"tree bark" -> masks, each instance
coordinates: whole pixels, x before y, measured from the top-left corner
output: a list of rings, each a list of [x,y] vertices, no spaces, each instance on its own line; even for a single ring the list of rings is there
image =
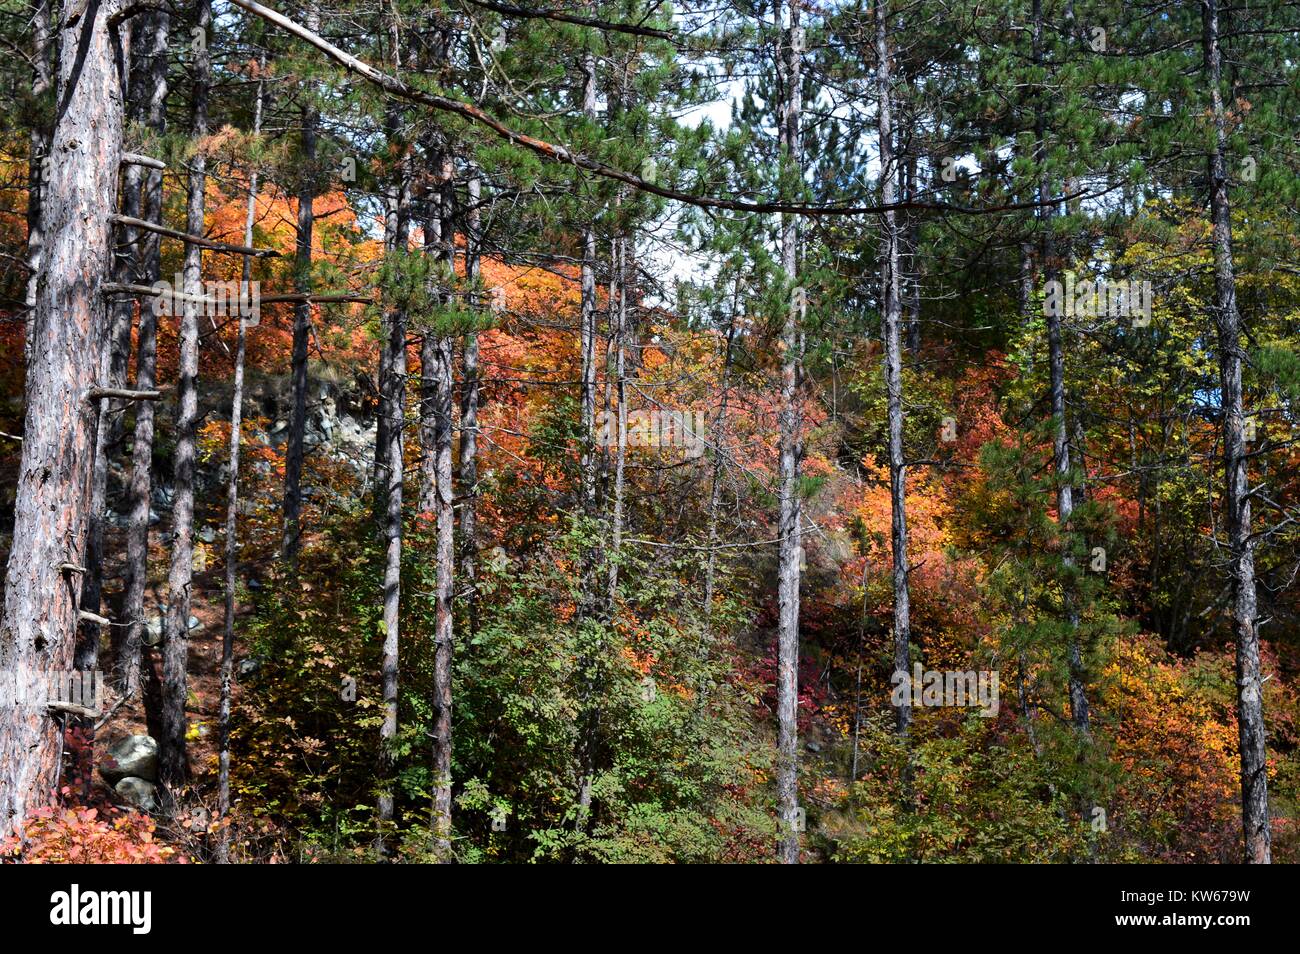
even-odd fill
[[[580,402],[582,440],[580,470],[582,511],[587,518],[595,515],[597,495],[597,465],[595,443],[595,420],[597,373],[596,350],[598,308],[595,271],[596,241],[594,226],[588,220],[582,230],[582,259],[580,271],[580,339],[581,365]],[[590,120],[596,117],[596,68],[594,55],[587,53],[583,59],[583,116]]]
[[[467,606],[466,621],[470,634],[476,630],[478,616],[476,519],[478,414],[480,402],[480,352],[478,331],[472,330],[466,334],[462,358],[461,433],[459,464],[460,487],[462,499],[460,524],[461,544],[459,573],[464,580]],[[477,294],[480,278],[481,242],[481,178],[473,173],[467,181],[467,208],[465,212],[465,279],[467,287]]]
[[[380,767],[381,787],[378,800],[379,832],[376,844],[381,853],[387,853],[386,832],[393,821],[395,808],[393,789],[394,748],[398,726],[398,701],[402,536],[403,475],[403,435],[407,370],[406,350],[407,316],[401,307],[388,308],[385,317],[385,340],[382,348],[385,371],[381,380],[381,409],[386,418],[383,445],[377,448],[377,459],[382,457],[385,486],[376,488],[383,502],[383,538],[385,561],[382,596],[384,633],[381,664],[383,719],[380,730]],[[409,157],[404,154],[399,160],[390,235],[386,244],[393,251],[406,251],[409,242],[410,190]]]
[[[429,328],[423,337],[421,357],[425,464],[421,506],[435,517],[435,593],[433,734],[433,784],[432,825],[434,854],[442,861],[451,861],[452,783],[451,773],[452,739],[453,590],[455,567],[453,465],[453,338],[445,330]],[[437,222],[429,221],[425,230],[428,251],[439,259],[439,299],[452,305],[455,276],[455,215],[454,168],[450,151],[443,150],[440,162]]]
[[[781,819],[779,854],[782,863],[797,864],[800,858],[798,787],[798,680],[800,589],[802,553],[800,477],[802,421],[798,402],[802,376],[800,322],[804,296],[796,293],[798,279],[799,233],[797,217],[788,213],[781,216],[781,262],[791,298],[781,332],[781,398],[779,414],[780,497],[778,571],[778,725],[777,790]],[[790,2],[788,29],[783,25],[779,3],[774,12],[779,30],[778,61],[785,60],[781,75],[783,100],[780,120],[783,178],[801,177],[801,56],[794,38],[800,29],[799,6]]]
[[[168,602],[162,651],[162,706],[159,715],[159,778],[170,801],[188,776],[186,705],[189,620],[191,604],[193,571],[194,474],[197,450],[199,346],[199,306],[196,301],[185,301],[181,312],[177,431],[173,478],[172,543],[168,582]],[[202,143],[207,135],[211,64],[206,42],[194,52],[194,69],[191,138],[198,147],[191,160],[187,183],[187,232],[198,235],[204,232],[206,161]],[[202,247],[187,244],[182,275],[186,291],[196,295],[201,287]],[[195,26],[210,40],[211,0],[197,0]]]
[[[26,260],[28,271],[25,293],[25,331],[24,348],[25,358],[30,362],[37,295],[37,284],[44,243],[44,228],[42,210],[45,187],[44,178],[50,170],[45,161],[49,158],[52,132],[49,121],[42,116],[34,123],[29,136],[28,175],[28,201],[26,213],[27,235]],[[43,106],[50,105],[43,102],[53,94],[54,67],[53,62],[57,34],[52,23],[53,0],[34,0],[32,23],[32,99]]]
[[[894,673],[911,681],[910,640],[910,601],[906,499],[906,463],[904,451],[904,417],[902,387],[901,307],[899,231],[896,214],[890,210],[881,217],[884,249],[882,267],[882,326],[889,439],[888,447],[891,500],[892,580],[894,603]],[[887,206],[895,201],[895,177],[893,149],[893,102],[891,56],[885,0],[875,0],[874,8],[878,98],[878,135],[881,167],[882,201]],[[896,730],[900,736],[908,736],[912,719],[911,694],[904,694],[896,712]]]
[[[13,672],[32,693],[49,672],[69,669],[73,661],[81,581],[64,564],[83,566],[97,410],[84,396],[96,382],[106,338],[106,311],[100,288],[111,267],[109,214],[113,211],[122,145],[123,81],[116,58],[121,45],[108,21],[118,12],[118,0],[105,0],[64,29],[59,59],[61,107],[51,138],[51,156],[41,212],[44,241],[38,281],[25,392],[26,408],[12,542],[6,574],[3,623],[0,627],[0,668]],[[0,710],[0,825],[20,824],[27,813],[49,797],[59,770],[60,727],[43,708],[10,706]],[[76,0],[66,0],[62,23],[80,7]]]
[[[94,616],[101,615],[104,572],[104,519],[107,506],[108,469],[121,433],[121,421],[126,402],[105,397],[96,401],[98,410],[85,566],[82,582],[81,608]],[[109,305],[108,345],[102,357],[99,379],[101,387],[120,388],[125,385],[129,361],[131,324],[135,306],[134,298],[121,298]],[[141,90],[144,80],[135,55],[141,44],[134,41],[131,28],[133,20],[127,20],[119,32],[124,73],[130,77],[130,85],[124,97],[126,109],[134,120],[141,120]],[[121,227],[118,233],[113,263],[114,282],[130,282],[135,280],[138,233],[129,227]],[[98,664],[102,627],[91,619],[83,617],[79,631],[75,663],[77,669],[94,670]],[[134,217],[139,215],[145,167],[127,163],[123,169],[118,210]]]
[[[135,695],[140,692],[149,527],[155,411],[153,402],[137,402],[132,447],[132,465],[127,494],[127,527],[123,637],[118,648],[116,665],[118,685],[125,694]],[[167,56],[171,18],[164,10],[148,14],[146,22],[136,28],[148,39],[148,102],[144,109],[147,126],[159,137],[165,131],[168,78]],[[154,389],[156,373],[157,317],[153,308],[142,303],[139,314],[135,389],[145,391]],[[146,285],[158,279],[160,272],[160,236],[145,232],[139,236],[139,261],[142,272],[141,279]],[[151,169],[144,187],[143,218],[160,222],[162,211],[162,172]]]
[[[1202,0],[1202,47],[1204,68],[1210,88],[1215,141],[1209,160],[1215,292],[1215,311],[1219,355],[1225,472],[1224,504],[1230,550],[1233,600],[1233,630],[1235,639],[1242,819],[1246,863],[1271,864],[1271,829],[1268,794],[1266,729],[1263,717],[1261,672],[1248,463],[1249,458],[1244,435],[1243,364],[1242,328],[1235,295],[1235,273],[1226,164],[1227,122],[1221,90],[1222,73],[1218,0]]]
[[[239,319],[232,388],[231,425],[225,530],[225,597],[222,651],[220,667],[218,812],[217,863],[230,863],[230,831],[225,822],[230,808],[230,734],[232,708],[233,661],[238,549],[238,481],[240,461],[242,416],[247,324],[246,317],[241,314]],[[252,246],[259,178],[258,168],[250,169],[244,235],[245,246]],[[259,58],[257,91],[254,112],[252,133],[255,140],[260,136],[265,89],[262,77],[266,62],[264,55]],[[251,258],[244,256],[241,279],[245,284],[251,280]]]
[[[628,267],[629,249],[633,241],[629,236],[619,236],[614,240],[611,257],[611,276],[609,303],[611,344],[614,350],[612,373],[613,397],[616,407],[617,434],[614,451],[610,546],[607,562],[607,590],[608,616],[613,619],[617,595],[624,518],[625,474],[627,439],[626,372],[626,343],[627,325]]]
[[[1062,537],[1062,558],[1067,577],[1072,577],[1075,564],[1068,537],[1074,505],[1065,385],[1061,309],[1048,309],[1049,388],[1053,422],[1053,468],[1056,479],[1058,522]],[[1086,675],[1078,635],[1079,613],[1072,591],[1073,583],[1066,584],[1063,600],[1069,631],[1067,661],[1072,724],[1079,739],[1086,747],[1091,741],[1090,716],[1086,690]],[[1044,274],[1048,281],[1055,280],[1058,273],[1055,239],[1052,228],[1053,209],[1049,201],[1052,186],[1041,170],[1039,195],[1043,225],[1042,236],[1042,254]],[[1033,0],[1033,59],[1036,65],[1044,64],[1042,0]],[[1041,106],[1036,110],[1037,157],[1040,164],[1046,160],[1046,116]],[[1083,809],[1085,819],[1091,815],[1091,797],[1085,798]]]
[[[300,521],[302,504],[301,485],[305,441],[308,352],[313,307],[311,301],[302,301],[295,306],[291,361],[292,401],[286,449],[283,518],[282,557],[292,571],[296,566],[300,542]],[[316,189],[317,114],[310,89],[304,88],[306,99],[302,109],[301,151],[302,155],[301,177],[298,193],[295,258],[295,291],[301,294],[311,294],[312,286],[311,278],[315,195]],[[314,1],[304,15],[309,29],[318,30],[319,11]]]
[[[453,351],[451,338],[440,336],[436,340],[432,355],[437,382],[435,397],[437,485],[436,514],[435,652],[434,667],[434,751],[433,766],[434,782],[433,821],[435,853],[445,862],[451,858],[452,785],[451,770],[452,740],[452,703],[453,623],[452,604],[454,573],[454,522],[452,476],[452,427]]]

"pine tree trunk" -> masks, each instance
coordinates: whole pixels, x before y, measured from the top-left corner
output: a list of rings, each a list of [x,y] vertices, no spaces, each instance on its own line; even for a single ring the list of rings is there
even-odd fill
[[[82,580],[81,608],[96,617],[102,616],[102,596],[104,576],[104,520],[107,507],[108,469],[121,433],[121,424],[125,403],[117,399],[99,400],[86,553],[86,571]],[[135,298],[121,297],[109,304],[108,346],[102,358],[99,379],[101,386],[118,388],[125,387]],[[131,77],[130,88],[124,98],[132,121],[139,121],[140,87],[144,78],[134,55],[141,44],[133,42],[131,27],[133,21],[127,20],[119,32],[125,74]],[[135,281],[138,230],[124,226],[118,230],[113,266],[113,281],[127,283]],[[80,670],[95,670],[98,666],[100,644],[104,634],[101,625],[92,618],[81,620],[74,666]],[[138,219],[141,208],[144,167],[130,163],[123,168],[118,212]]]
[[[891,500],[892,581],[894,602],[894,674],[901,674],[910,681],[910,601],[906,499],[906,463],[903,444],[904,426],[902,383],[901,310],[899,234],[896,212],[886,211],[881,218],[884,249],[882,271],[882,326],[889,439],[888,447]],[[893,102],[891,56],[884,0],[875,0],[875,45],[877,60],[878,100],[878,133],[881,168],[882,202],[887,207],[896,201],[893,147]],[[896,728],[899,735],[907,736],[912,719],[911,696],[905,693],[896,713]]]
[[[28,201],[26,213],[27,234],[26,261],[28,272],[25,289],[25,333],[24,348],[25,358],[30,362],[37,291],[37,279],[41,265],[44,236],[42,209],[45,189],[43,178],[50,171],[45,162],[50,155],[51,129],[48,120],[42,118],[33,124],[29,137],[28,170]],[[53,0],[34,0],[32,17],[32,98],[43,106],[53,105],[45,102],[53,92],[53,60],[56,53],[57,34],[52,21]]]
[[[162,706],[159,716],[159,778],[170,800],[189,774],[186,747],[187,722],[186,718],[188,643],[193,574],[194,477],[197,447],[199,344],[199,303],[188,301],[183,304],[180,331],[180,357],[177,396],[178,409],[174,465],[171,556],[168,578],[168,600],[162,651]],[[210,78],[210,58],[205,44],[194,52],[194,72],[191,139],[200,146],[191,158],[187,186],[187,232],[196,236],[204,233],[206,173],[206,159],[201,144],[207,133]],[[202,247],[187,243],[182,276],[187,293],[201,294]],[[195,26],[210,40],[211,0],[197,0]]]
[[[106,308],[100,289],[111,268],[111,233],[108,217],[114,210],[122,145],[123,93],[115,61],[118,47],[108,21],[119,11],[117,0],[105,0],[64,31],[59,60],[61,108],[51,139],[51,157],[40,212],[44,239],[25,391],[25,419],[0,640],[0,663],[34,693],[47,672],[69,670],[73,661],[80,586],[79,573],[66,567],[83,565],[91,484],[97,408],[85,395],[96,382],[106,338]],[[43,709],[10,706],[0,709],[0,822],[6,829],[48,799],[59,770],[59,724]],[[61,22],[81,9],[76,0],[67,0]]]
[[[433,723],[433,798],[431,822],[434,854],[444,861],[451,861],[452,782],[451,777],[452,733],[453,591],[455,567],[453,465],[453,338],[442,329],[428,329],[422,343],[422,426],[424,457],[421,509],[433,514],[435,521],[435,599]],[[444,150],[440,159],[437,222],[432,215],[426,227],[426,247],[440,262],[439,297],[451,305],[455,278],[455,214],[454,167],[450,153]]]
[[[626,372],[627,282],[629,274],[627,258],[632,239],[622,236],[614,240],[611,261],[612,274],[609,300],[611,345],[614,350],[612,374],[613,400],[616,406],[617,435],[615,444],[610,537],[610,550],[607,562],[607,591],[608,615],[613,619],[617,595],[624,518],[625,474],[627,441]],[[606,414],[609,410],[607,401]]]
[[[1075,563],[1068,540],[1074,504],[1065,388],[1061,309],[1048,309],[1049,388],[1053,423],[1053,467],[1056,479],[1058,522],[1062,535],[1062,558],[1067,577],[1072,576]],[[1067,584],[1063,600],[1069,631],[1067,662],[1072,724],[1078,737],[1087,746],[1091,739],[1090,716],[1086,690],[1086,675],[1078,637],[1079,613],[1071,590],[1072,584]],[[1044,276],[1049,282],[1058,275],[1057,254],[1052,224],[1053,210],[1047,201],[1052,194],[1051,184],[1045,176],[1040,179],[1039,194],[1043,218],[1042,253]],[[1033,8],[1033,58],[1036,65],[1044,65],[1042,0],[1035,0]],[[1036,113],[1037,157],[1040,164],[1046,160],[1046,118],[1041,106]],[[1082,809],[1086,818],[1091,815],[1090,799],[1086,799]]]
[[[797,864],[800,859],[798,784],[798,683],[800,588],[802,557],[800,479],[802,421],[798,402],[802,375],[800,322],[803,298],[796,291],[798,280],[799,234],[797,217],[786,213],[781,219],[781,263],[791,296],[781,334],[781,398],[779,414],[780,498],[778,570],[778,714],[777,792],[782,824],[779,853],[782,863]],[[777,60],[786,60],[781,70],[783,98],[780,135],[786,177],[801,176],[801,57],[794,38],[800,29],[798,4],[789,4],[789,29],[783,27],[779,5],[774,10],[781,40]]]
[[[478,412],[480,403],[479,332],[471,330],[466,336],[463,348],[459,472],[461,496],[461,547],[459,572],[465,584],[468,629],[471,634],[476,630],[478,613],[476,521]],[[481,242],[481,180],[478,175],[471,175],[467,182],[467,208],[465,214],[465,279],[468,289],[477,290],[480,279]]]
[[[435,508],[436,524],[435,642],[433,718],[433,765],[434,787],[433,810],[434,852],[443,861],[451,860],[452,783],[451,772],[452,740],[453,589],[454,577],[454,521],[452,475],[452,420],[453,356],[452,339],[448,336],[438,336],[431,354],[436,382],[434,410],[436,422],[435,444],[437,480]]]
[[[290,375],[292,392],[290,417],[286,448],[283,517],[282,557],[291,570],[295,569],[300,545],[301,489],[307,409],[308,353],[313,303],[304,300],[295,306]],[[317,114],[308,91],[308,101],[302,111],[300,183],[298,193],[295,258],[295,292],[310,294],[313,243],[314,203],[316,188]],[[319,11],[313,2],[306,11],[305,24],[313,32],[318,29]]]
[[[225,532],[225,596],[223,637],[220,667],[220,696],[218,722],[218,823],[227,819],[230,807],[230,734],[232,703],[234,632],[238,570],[238,492],[247,325],[246,317],[240,314],[233,375]],[[255,166],[250,171],[243,244],[252,247],[259,177]],[[259,60],[257,92],[254,110],[252,134],[255,141],[260,135],[265,90],[262,78],[266,62],[264,54]],[[230,863],[230,832],[228,826],[222,824],[217,831],[217,863]],[[243,258],[241,280],[247,284],[251,278],[251,258]]]
[[[407,371],[406,350],[407,316],[401,308],[389,308],[385,316],[385,340],[382,347],[385,372],[381,380],[381,411],[386,417],[383,444],[377,448],[377,459],[382,457],[384,486],[375,488],[383,502],[382,530],[385,559],[382,596],[384,636],[381,663],[383,718],[380,730],[380,768],[381,788],[378,800],[379,832],[376,844],[381,853],[387,853],[386,837],[395,812],[393,785],[394,751],[398,727],[398,696],[401,582],[403,479],[403,433]],[[389,218],[392,233],[386,244],[392,250],[405,251],[409,243],[410,189],[409,159],[403,156],[398,167],[393,213]]]
[[[451,211],[454,207],[454,160],[445,147],[436,151],[434,161],[436,189],[428,199],[435,208],[425,221],[425,238],[426,254],[437,262],[440,278],[430,290],[437,301],[454,304],[454,296],[451,289],[455,281],[455,245],[454,222]],[[440,334],[426,333],[421,340],[420,423],[420,443],[421,447],[419,511],[436,517],[438,510],[438,406],[441,368],[439,362]]]
[[[1215,144],[1209,158],[1216,323],[1218,336],[1225,471],[1224,505],[1231,559],[1234,637],[1236,642],[1236,663],[1242,817],[1246,863],[1271,864],[1271,829],[1268,794],[1266,729],[1263,718],[1260,650],[1256,616],[1257,606],[1248,462],[1245,438],[1242,375],[1243,352],[1241,323],[1235,296],[1235,270],[1232,247],[1231,218],[1226,167],[1227,121],[1221,90],[1221,62],[1218,0],[1202,0],[1204,70],[1210,87]]]
[[[144,401],[136,404],[126,511],[127,527],[124,610],[125,629],[117,653],[116,670],[119,687],[125,694],[136,695],[141,691],[141,668],[144,628],[144,603],[146,587],[155,410],[154,402]],[[170,26],[169,14],[161,12],[140,15],[147,19],[135,29],[147,39],[148,72],[145,87],[149,99],[144,109],[146,125],[159,137],[165,130],[168,72],[167,55]],[[152,390],[156,382],[157,315],[151,302],[142,301],[139,314],[135,389]],[[152,233],[141,234],[138,257],[145,285],[157,281],[160,271],[160,237]],[[162,171],[149,170],[144,187],[142,218],[159,223],[162,212]]]
[[[597,482],[597,464],[595,446],[595,419],[597,376],[596,348],[598,307],[595,272],[596,252],[596,238],[593,226],[588,221],[582,231],[582,260],[580,272],[580,330],[581,374],[580,399],[582,448],[580,465],[582,510],[585,516],[592,517],[596,512]],[[594,55],[588,54],[583,59],[583,115],[590,120],[596,117],[596,68]]]

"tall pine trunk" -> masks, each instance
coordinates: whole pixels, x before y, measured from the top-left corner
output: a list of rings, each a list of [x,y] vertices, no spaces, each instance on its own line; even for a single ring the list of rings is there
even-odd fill
[[[26,212],[27,235],[26,260],[28,271],[25,289],[25,357],[30,361],[37,294],[37,281],[42,259],[45,232],[42,211],[45,188],[44,177],[51,171],[45,162],[50,156],[52,118],[40,114],[29,133],[28,172],[28,200]],[[32,98],[42,109],[54,107],[50,100],[54,87],[54,69],[53,60],[56,50],[56,33],[52,19],[54,0],[35,0],[32,13]]]
[[[194,548],[193,543],[194,483],[197,448],[199,341],[199,302],[185,301],[182,308],[173,489],[172,542],[168,581],[168,603],[164,629],[161,710],[159,714],[159,778],[170,799],[188,775],[186,709],[189,620],[192,594]],[[206,162],[203,141],[207,135],[210,80],[210,60],[205,41],[194,53],[194,71],[191,137],[197,148],[190,162],[187,184],[187,233],[203,235],[205,214]],[[187,243],[182,276],[187,293],[201,295],[202,248]],[[211,26],[211,0],[197,0],[195,25],[208,39]]]
[[[403,493],[403,434],[407,369],[406,351],[407,317],[402,307],[389,307],[385,315],[385,336],[382,344],[381,413],[386,417],[382,444],[377,447],[377,460],[383,459],[383,487],[376,486],[376,495],[382,502],[382,540],[385,554],[382,599],[383,641],[381,663],[383,717],[380,729],[380,790],[378,800],[379,833],[376,844],[381,853],[389,851],[386,839],[395,811],[393,787],[394,751],[398,726],[398,709]],[[404,153],[399,161],[386,243],[390,251],[404,253],[409,243],[410,204],[410,180],[409,157]]]
[[[141,665],[145,627],[144,604],[147,581],[153,446],[155,425],[155,404],[147,400],[136,404],[126,511],[127,526],[123,636],[117,651],[116,669],[119,686],[125,694],[135,695],[141,691]],[[145,122],[155,135],[161,136],[165,129],[168,82],[168,45],[171,17],[164,11],[147,14],[135,31],[147,37],[148,57],[148,73],[143,92],[149,96],[144,111]],[[139,314],[135,388],[142,391],[153,390],[156,379],[157,314],[151,302],[142,301]],[[160,236],[147,232],[140,234],[139,261],[142,270],[141,281],[150,285],[160,274]],[[142,218],[159,223],[162,212],[162,172],[150,169],[144,186]]]
[[[458,465],[462,500],[460,511],[461,543],[459,572],[464,582],[467,606],[466,617],[469,633],[475,632],[478,617],[477,568],[477,523],[476,502],[478,475],[478,415],[480,403],[480,356],[479,333],[471,329],[465,336],[462,360],[461,427],[460,453]],[[476,292],[480,281],[481,263],[481,178],[476,174],[471,174],[467,181],[467,205],[464,216],[465,270],[466,286]]]
[[[777,706],[778,724],[777,791],[781,820],[779,856],[782,863],[797,864],[800,859],[798,784],[798,683],[800,588],[802,557],[800,478],[802,421],[798,402],[802,376],[800,320],[805,299],[798,289],[799,229],[797,216],[785,213],[781,218],[781,264],[791,297],[781,332],[781,395],[779,417],[780,496],[778,570],[778,665]],[[780,119],[783,174],[786,184],[801,181],[801,33],[798,4],[789,4],[789,29],[783,25],[779,4],[774,12],[779,30],[778,60],[786,58],[781,70],[783,101]]]
[[[123,91],[116,60],[119,45],[110,23],[120,6],[113,0],[85,9],[75,0],[66,0],[61,21],[83,14],[63,32],[59,61],[60,112],[51,137],[51,156],[41,212],[44,240],[31,337],[31,356],[26,377],[23,443],[17,483],[13,534],[6,574],[3,621],[0,625],[0,664],[34,694],[47,673],[71,668],[90,499],[97,407],[87,394],[96,383],[106,336],[106,307],[100,289],[111,267],[109,216],[114,210],[122,147]],[[59,723],[43,708],[10,706],[0,708],[0,824],[9,827],[48,798],[59,771]]]
[[[143,653],[144,621],[144,592],[148,584],[149,500],[153,484],[153,402],[143,400],[135,405],[135,428],[131,444],[131,477],[126,493],[126,593],[121,605],[126,628],[117,651],[117,678],[123,692],[134,696],[140,692],[140,657]],[[148,94],[148,102],[144,110],[144,120],[156,136],[164,133],[166,122],[166,95],[168,91],[168,40],[173,19],[162,11],[141,15],[147,18],[135,28],[147,38],[141,46],[148,48],[148,73],[141,95]],[[142,302],[135,346],[135,390],[152,391],[157,371],[157,314],[151,302]],[[161,271],[160,235],[142,232],[139,239],[140,282],[155,283]],[[162,172],[150,169],[144,187],[142,218],[159,223],[162,215]]]
[[[292,395],[286,450],[283,502],[283,520],[282,557],[291,570],[295,569],[300,544],[302,497],[301,488],[307,408],[308,349],[313,305],[309,299],[295,305],[290,374]],[[317,118],[310,88],[304,92],[307,100],[302,109],[301,152],[301,177],[297,199],[295,263],[295,292],[310,295],[316,182]],[[316,4],[312,3],[306,12],[306,26],[313,31],[318,30],[319,14]]]
[[[1209,158],[1216,327],[1218,339],[1225,474],[1224,506],[1231,562],[1234,637],[1236,644],[1236,663],[1242,819],[1246,863],[1271,864],[1271,827],[1269,815],[1266,738],[1262,707],[1262,689],[1251,508],[1242,380],[1243,351],[1241,322],[1235,295],[1235,274],[1226,164],[1227,120],[1221,91],[1222,71],[1218,0],[1202,0],[1204,70],[1210,87],[1215,143]]]
[[[225,594],[222,651],[220,666],[220,694],[218,724],[218,822],[222,822],[228,817],[230,806],[230,733],[232,706],[233,661],[238,549],[238,482],[240,462],[242,416],[247,326],[246,317],[241,313],[239,319],[232,387],[231,419],[225,528]],[[250,169],[244,233],[244,246],[252,247],[259,178],[258,168]],[[252,131],[254,141],[260,136],[265,87],[263,76],[266,61],[263,54],[258,63],[258,80]],[[217,857],[218,863],[230,863],[230,829],[223,823],[218,829]],[[251,258],[244,256],[241,277],[245,285],[251,280]]]
[[[894,674],[910,680],[910,602],[906,500],[906,463],[904,451],[904,417],[902,387],[901,313],[899,228],[895,211],[886,211],[881,218],[883,236],[882,289],[882,326],[888,423],[888,448],[891,501],[892,582],[894,605]],[[896,202],[894,159],[893,102],[891,61],[885,0],[875,0],[874,9],[878,97],[878,135],[881,169],[882,203],[887,207]],[[912,720],[911,696],[904,692],[896,713],[896,728],[899,735],[907,736]]]
[[[421,351],[423,394],[422,422],[425,430],[425,464],[421,508],[431,511],[435,520],[435,593],[433,725],[433,789],[432,822],[434,854],[445,862],[451,860],[452,783],[451,774],[452,737],[453,589],[455,569],[453,467],[453,340],[447,328],[427,328]],[[455,221],[454,166],[449,150],[442,153],[438,175],[437,222],[428,221],[425,238],[436,243],[429,251],[439,259],[439,300],[454,305],[455,261]]]

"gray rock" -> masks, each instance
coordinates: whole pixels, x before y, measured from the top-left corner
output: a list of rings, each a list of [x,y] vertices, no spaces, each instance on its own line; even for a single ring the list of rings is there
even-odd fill
[[[263,661],[258,657],[248,657],[243,659],[238,663],[237,670],[237,677],[241,681],[255,677],[262,667]]]
[[[145,624],[145,631],[143,635],[143,643],[153,648],[162,644],[165,625],[165,618],[169,607],[165,604],[159,604],[159,614],[148,619]],[[191,615],[188,619],[188,630],[192,632],[202,630],[204,624],[195,616]]]
[[[129,515],[120,514],[110,509],[105,511],[104,518],[107,525],[117,529],[127,529],[130,523]],[[161,517],[157,511],[151,506],[148,518],[150,526],[154,526],[161,522]]]
[[[155,783],[136,777],[129,777],[121,778],[114,787],[114,791],[120,801],[127,805],[146,812],[153,812],[157,810],[156,789]]]
[[[138,780],[155,781],[157,776],[158,743],[149,735],[130,735],[109,746],[99,772],[109,784],[114,784],[128,777],[133,777]]]
[[[215,528],[211,526],[203,526],[198,531],[196,535],[199,540],[206,544],[211,544],[215,542],[217,538],[217,532]]]

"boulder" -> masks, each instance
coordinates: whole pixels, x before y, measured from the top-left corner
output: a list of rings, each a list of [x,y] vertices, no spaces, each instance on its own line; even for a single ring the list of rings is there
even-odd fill
[[[147,735],[130,735],[110,745],[100,766],[100,773],[109,784],[113,785],[128,777],[133,777],[138,780],[155,781],[157,776],[158,744],[153,738]]]
[[[145,812],[153,812],[157,810],[156,785],[152,782],[137,777],[129,776],[120,780],[114,787],[114,791],[120,802],[127,805]]]

